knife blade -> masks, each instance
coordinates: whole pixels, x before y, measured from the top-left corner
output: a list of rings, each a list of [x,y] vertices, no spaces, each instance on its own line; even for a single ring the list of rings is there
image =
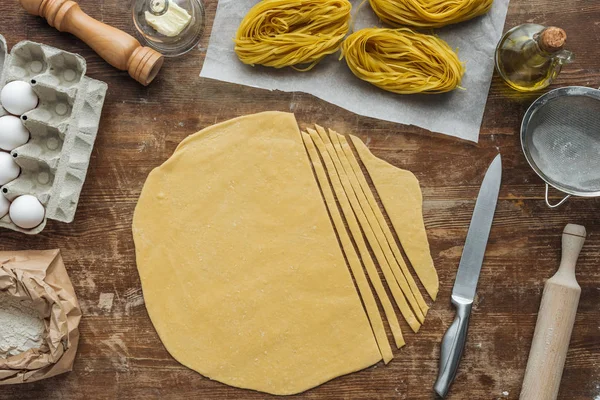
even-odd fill
[[[456,375],[465,344],[471,310],[490,232],[498,199],[502,175],[502,164],[500,153],[490,165],[485,176],[478,196],[465,243],[451,297],[451,301],[456,310],[455,319],[443,337],[441,345],[439,374],[434,387],[435,392],[444,399]]]

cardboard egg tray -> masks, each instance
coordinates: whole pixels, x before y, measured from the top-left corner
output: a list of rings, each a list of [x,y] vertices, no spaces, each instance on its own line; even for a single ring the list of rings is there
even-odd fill
[[[48,218],[68,223],[73,221],[98,129],[102,109],[107,89],[106,83],[86,77],[86,62],[81,56],[31,41],[18,42],[8,54],[5,38],[0,35],[0,89],[11,81],[22,80],[30,83],[39,98],[39,106],[20,117],[31,134],[29,142],[10,152],[21,169],[20,177],[2,187],[0,193],[11,201],[23,194],[35,195],[46,209],[45,219],[38,227],[28,230],[17,227],[7,215],[0,219],[0,226],[28,234],[37,234],[43,230]],[[0,117],[8,114],[1,106]]]

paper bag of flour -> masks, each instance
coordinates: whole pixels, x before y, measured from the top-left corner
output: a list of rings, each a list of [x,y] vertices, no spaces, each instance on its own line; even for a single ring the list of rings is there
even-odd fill
[[[81,311],[72,285],[66,270],[59,249],[58,250],[34,251],[0,252],[0,385],[32,382],[57,375],[71,370],[77,349],[79,338],[78,326],[81,318]]]

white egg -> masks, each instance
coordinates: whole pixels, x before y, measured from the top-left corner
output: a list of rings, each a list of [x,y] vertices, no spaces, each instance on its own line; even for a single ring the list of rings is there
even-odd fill
[[[30,134],[23,124],[19,117],[8,115],[6,116],[0,117],[0,149],[10,151],[24,144],[29,140]]]
[[[0,194],[0,218],[4,217],[9,211],[10,203],[7,198],[3,196],[5,195]]]
[[[0,102],[5,110],[14,115],[21,115],[37,107],[39,100],[32,87],[29,83],[22,81],[14,81],[5,85],[0,94]]]
[[[9,182],[15,179],[19,176],[20,172],[20,167],[16,163],[13,158],[9,153],[4,152],[0,152],[0,186],[4,185]]]
[[[42,204],[38,200],[37,198],[31,195],[23,195],[16,198],[12,203],[9,208],[10,218],[14,224],[24,229],[29,229],[34,228],[43,222],[45,214],[45,210]]]

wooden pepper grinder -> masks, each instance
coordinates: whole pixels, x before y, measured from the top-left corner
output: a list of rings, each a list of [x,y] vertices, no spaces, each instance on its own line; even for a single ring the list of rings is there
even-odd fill
[[[570,224],[565,227],[562,238],[562,260],[557,273],[546,282],[540,308],[521,393],[520,400],[553,400],[557,398],[561,379],[578,306],[581,290],[575,276],[575,266],[586,237],[586,229],[582,226]]]
[[[127,70],[132,78],[146,86],[156,77],[164,61],[163,55],[148,47],[144,47],[132,36],[120,30],[100,22],[84,13],[80,8],[78,4],[70,0],[20,0],[21,5],[31,14],[45,18],[50,25],[60,31],[70,33],[82,40],[111,65],[121,70]]]

